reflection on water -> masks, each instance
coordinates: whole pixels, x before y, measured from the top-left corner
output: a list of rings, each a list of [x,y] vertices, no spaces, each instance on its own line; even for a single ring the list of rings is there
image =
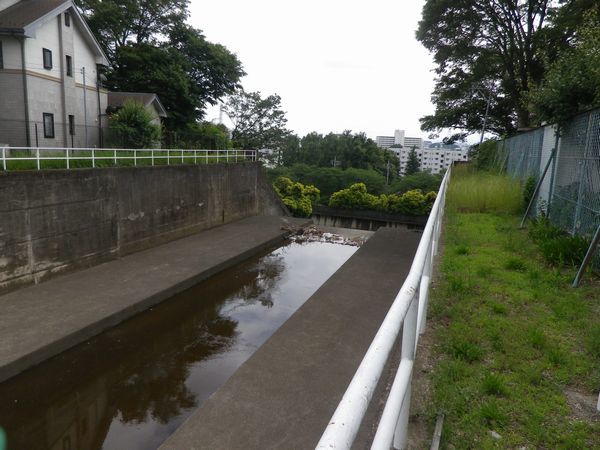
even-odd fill
[[[87,342],[76,347],[21,375],[0,385],[0,424],[8,433],[8,449],[141,449],[156,448],[250,356],[355,251],[355,247],[316,243],[289,244],[222,273]]]

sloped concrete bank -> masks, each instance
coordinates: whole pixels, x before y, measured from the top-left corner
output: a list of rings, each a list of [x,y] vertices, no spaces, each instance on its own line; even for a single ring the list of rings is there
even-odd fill
[[[380,228],[261,348],[162,445],[160,449],[263,449],[276,448],[305,449],[314,448],[319,439],[403,282],[410,268],[421,234],[417,232],[394,228]],[[367,413],[371,420],[376,420],[376,403]],[[368,418],[358,437],[370,433]]]
[[[96,264],[253,215],[283,215],[287,213],[271,187],[258,163],[218,164],[33,171],[0,172],[0,291],[7,291],[16,287],[46,279],[53,275]]]
[[[96,335],[146,309],[177,294],[220,271],[233,266],[284,239],[295,226],[305,226],[307,220],[273,216],[253,216],[102,264],[12,292],[0,297],[0,381],[5,380]]]

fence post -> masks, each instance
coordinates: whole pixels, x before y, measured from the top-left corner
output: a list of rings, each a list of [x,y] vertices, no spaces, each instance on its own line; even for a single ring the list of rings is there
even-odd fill
[[[92,167],[94,168],[96,167],[95,162],[95,148],[90,149],[92,150],[92,158],[91,156],[92,162]]]
[[[137,149],[133,149],[134,153],[134,166],[137,166]]]
[[[115,149],[113,149],[113,153],[114,165],[117,166],[117,150]]]
[[[552,165],[551,175],[549,187],[548,205],[547,206],[546,215],[549,219],[553,196],[555,175],[556,173],[557,162],[560,152],[560,146],[559,148],[560,140],[560,131],[558,126],[554,129],[555,137],[555,143],[554,147],[556,152]]]
[[[69,148],[67,148],[65,149],[66,155],[66,168],[69,169],[70,169],[70,165],[69,152]]]
[[[181,149],[181,163],[184,164],[184,149]]]
[[[590,139],[592,120],[592,115],[593,114],[589,113],[587,126],[586,131],[586,140],[584,149],[582,157],[581,157],[579,173],[579,184],[578,191],[577,204],[573,223],[572,232],[573,237],[576,233],[578,227],[577,225],[579,221],[581,213],[582,205],[582,198],[584,183],[584,177],[586,169],[587,163],[586,157],[588,150],[590,146]]]
[[[192,150],[194,151],[194,163],[196,166],[197,162],[197,149]]]
[[[538,194],[550,166],[555,157],[556,148],[553,148],[550,155],[549,159],[546,164],[542,175],[538,181],[521,222],[519,228],[523,228],[526,220],[534,203],[537,201]]]
[[[40,170],[40,151],[39,147],[37,148],[36,149],[36,164],[37,170]]]
[[[151,164],[153,167],[155,163],[154,162],[154,149],[151,149]]]
[[[167,149],[167,165],[170,165],[170,155],[171,149]]]
[[[3,170],[5,171],[7,170],[6,155],[6,147],[3,146],[2,149],[2,154]]]

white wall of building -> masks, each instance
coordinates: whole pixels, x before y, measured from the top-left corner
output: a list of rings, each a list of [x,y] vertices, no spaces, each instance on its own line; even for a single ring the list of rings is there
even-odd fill
[[[453,161],[468,161],[468,150],[464,149],[460,150],[442,149],[427,149],[415,150],[420,163],[420,169],[423,171],[428,171],[435,174],[445,171]],[[394,149],[400,160],[400,173],[404,174],[409,154],[412,148],[403,148],[401,149]]]
[[[1,36],[0,40],[2,43],[2,47],[3,65],[5,70],[21,70],[22,66],[21,59],[21,46],[19,41],[17,38],[8,36]]]

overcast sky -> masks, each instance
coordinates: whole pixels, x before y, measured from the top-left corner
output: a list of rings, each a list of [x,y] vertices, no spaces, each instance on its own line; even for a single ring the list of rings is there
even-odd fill
[[[419,117],[433,112],[430,96],[433,87],[432,58],[414,37],[424,1],[374,0],[308,0],[293,2],[278,0],[219,0],[211,2],[192,1],[190,23],[203,31],[209,41],[222,44],[238,56],[248,74],[241,80],[246,91],[259,91],[264,95],[276,93],[282,97],[283,110],[287,111],[288,127],[301,136],[314,130],[321,133],[338,132],[349,129],[355,132],[364,131],[371,139],[378,135],[393,135],[394,129],[405,129],[407,136],[428,136],[419,129]],[[213,119],[219,114],[216,110],[210,110],[206,119]]]

